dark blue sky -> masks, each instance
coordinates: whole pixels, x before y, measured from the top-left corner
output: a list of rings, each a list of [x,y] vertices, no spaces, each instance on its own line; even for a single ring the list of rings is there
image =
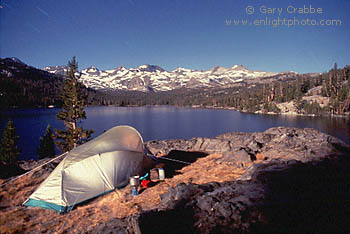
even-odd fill
[[[285,1],[231,0],[85,0],[0,0],[0,57],[16,57],[28,64],[39,68],[56,65],[65,65],[72,56],[76,55],[81,69],[93,65],[101,69],[111,69],[121,65],[128,67],[136,67],[143,64],[156,64],[168,70],[172,70],[179,66],[205,70],[217,65],[229,67],[235,64],[244,64],[248,69],[276,72],[290,70],[301,72],[322,72],[327,70],[337,61],[339,68],[350,63],[350,1],[344,0]],[[279,13],[263,14],[266,8],[282,8],[281,19],[299,20],[300,24],[308,19],[317,24],[326,20],[340,20],[342,25],[324,26],[258,26],[254,25],[256,20],[277,19]],[[317,13],[311,14],[304,13],[296,14],[291,13],[294,7],[311,6],[316,9],[322,7],[322,14]],[[226,26],[226,20],[248,20],[249,26]],[[255,10],[251,16],[246,13],[247,6],[253,6]]]

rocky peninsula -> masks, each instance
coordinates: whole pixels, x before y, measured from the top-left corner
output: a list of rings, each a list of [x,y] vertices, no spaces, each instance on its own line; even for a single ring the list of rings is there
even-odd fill
[[[342,141],[313,129],[305,129],[278,127],[261,132],[247,133],[232,132],[221,135],[214,138],[196,138],[185,140],[149,141],[145,145],[162,162],[166,172],[166,179],[160,182],[154,179],[154,186],[144,190],[136,197],[131,196],[129,186],[78,205],[70,213],[61,214],[45,209],[23,207],[22,203],[50,173],[60,161],[60,158],[31,173],[1,187],[0,198],[0,233],[177,233],[340,233],[350,232],[350,180],[350,147]],[[36,162],[22,162],[22,168],[27,171],[46,160]],[[189,162],[190,165],[162,159],[164,156],[171,159]]]

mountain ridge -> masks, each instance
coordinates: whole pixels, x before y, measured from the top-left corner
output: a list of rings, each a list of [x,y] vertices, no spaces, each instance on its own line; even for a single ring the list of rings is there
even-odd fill
[[[277,79],[300,75],[296,72],[291,71],[277,72],[271,72],[248,70],[244,65],[234,65],[228,68],[220,66],[215,66],[207,70],[190,69],[182,67],[179,67],[171,71],[168,71],[157,65],[146,64],[133,68],[127,68],[123,66],[119,66],[114,69],[104,70],[98,68],[93,65],[80,71],[80,81],[86,86],[98,90],[129,90],[146,92],[151,90],[154,91],[167,91],[182,88],[194,89],[199,88],[226,87],[231,87],[246,81],[250,83],[260,82],[264,79],[273,77]],[[56,74],[62,74],[66,69],[62,66],[43,67],[43,70]]]
[[[64,80],[64,74],[66,71],[66,66],[57,66],[50,72],[28,65],[16,58],[6,58],[4,59],[0,58],[0,109],[4,108],[27,107],[37,107],[60,106],[62,102],[60,98],[61,90]],[[112,103],[116,103],[115,98],[108,94],[84,87],[83,92],[87,94],[87,104],[92,105],[100,105]]]

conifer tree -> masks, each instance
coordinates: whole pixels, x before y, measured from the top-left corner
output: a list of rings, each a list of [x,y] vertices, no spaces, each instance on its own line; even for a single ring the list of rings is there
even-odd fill
[[[52,133],[50,125],[48,123],[44,137],[40,137],[40,144],[38,149],[37,150],[37,154],[39,159],[42,159],[48,157],[53,157],[56,155],[55,150],[55,146],[53,138],[53,133]]]
[[[17,163],[19,155],[21,151],[17,144],[18,142],[19,137],[16,132],[16,128],[13,121],[9,120],[4,130],[3,135],[1,142],[0,149],[0,161],[4,162],[6,164],[10,165],[14,165]]]
[[[82,119],[86,119],[86,114],[84,110],[86,97],[83,91],[83,86],[78,80],[76,74],[78,71],[78,64],[74,56],[71,61],[68,62],[68,70],[61,95],[61,99],[63,103],[61,111],[57,114],[57,118],[63,121],[66,129],[64,130],[59,130],[55,129],[55,135],[56,143],[60,150],[64,151],[69,151],[74,148],[78,145],[83,143],[89,139],[93,131],[79,127],[78,126]]]

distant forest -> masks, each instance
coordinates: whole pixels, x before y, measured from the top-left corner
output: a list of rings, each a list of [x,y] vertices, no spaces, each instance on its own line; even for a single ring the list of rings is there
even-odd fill
[[[255,84],[250,84],[242,83],[236,87],[224,88],[213,88],[191,89],[182,88],[170,91],[156,92],[121,91],[98,91],[86,88],[84,90],[87,100],[88,105],[142,106],[149,105],[163,105],[209,107],[233,108],[240,111],[253,112],[260,111],[264,113],[269,112],[280,113],[277,103],[295,101],[299,110],[303,113],[320,115],[327,114],[344,114],[350,111],[350,65],[340,69],[335,65],[331,70],[318,76],[301,75],[294,78],[272,82],[263,82]],[[8,70],[11,74],[0,73],[0,108],[25,107],[46,107],[50,105],[60,107],[62,103],[59,98],[62,88],[64,78],[23,64],[20,66],[14,62],[2,60],[0,64],[0,71]],[[323,108],[316,102],[304,100],[302,97],[316,95],[329,98],[329,104]]]
[[[341,69],[338,69],[336,63],[331,70],[318,76],[301,75],[297,77],[286,80],[248,85],[242,82],[241,86],[227,88],[223,88],[193,89],[189,90],[184,88],[171,91],[151,93],[130,91],[126,91],[110,94],[116,97],[117,103],[108,103],[123,106],[163,105],[186,106],[229,108],[247,112],[253,112],[260,111],[263,113],[271,112],[278,113],[281,111],[276,104],[287,102],[294,101],[300,113],[320,115],[337,114],[342,115],[350,112],[350,66],[348,65]],[[329,104],[323,108],[315,101],[306,101],[301,98],[314,95],[329,98]]]
[[[0,59],[0,108],[12,108],[19,107],[23,108],[30,107],[47,107],[51,105],[58,107],[62,105],[60,98],[60,94],[62,91],[64,77],[56,75],[47,72],[10,59]],[[84,88],[84,94],[88,97],[87,104],[90,105],[103,105],[112,103],[117,104],[117,100],[112,96],[106,93],[99,92],[92,89]]]

